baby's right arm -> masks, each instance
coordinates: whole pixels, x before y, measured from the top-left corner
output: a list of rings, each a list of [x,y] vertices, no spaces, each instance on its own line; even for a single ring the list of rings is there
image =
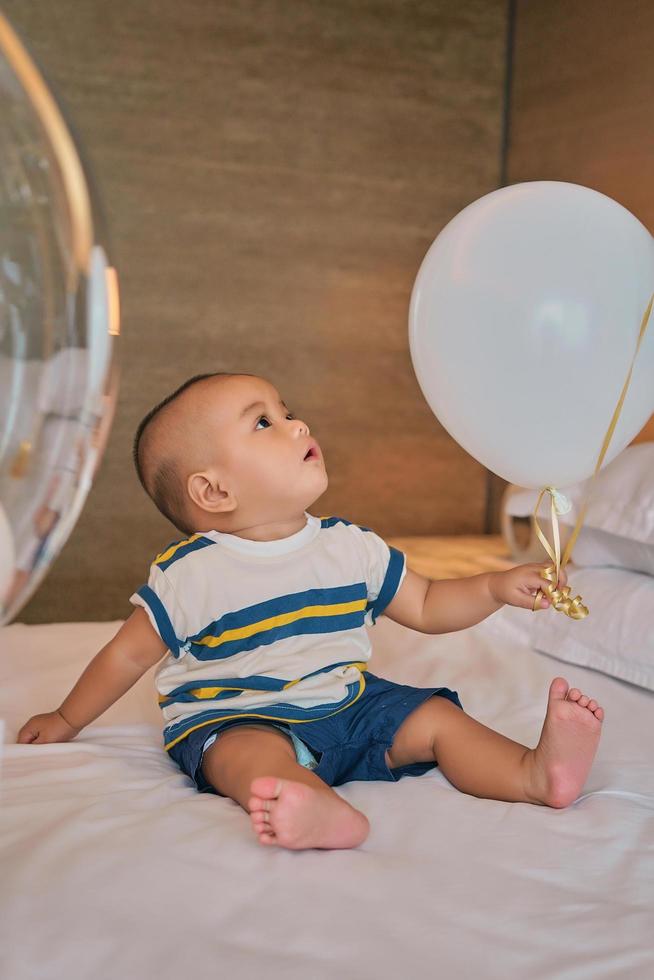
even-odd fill
[[[43,743],[70,740],[126,693],[147,670],[159,661],[168,648],[151,624],[147,614],[140,606],[133,612],[113,638],[99,652],[86,668],[74,687],[56,711],[34,716],[22,727],[18,735],[17,743]]]

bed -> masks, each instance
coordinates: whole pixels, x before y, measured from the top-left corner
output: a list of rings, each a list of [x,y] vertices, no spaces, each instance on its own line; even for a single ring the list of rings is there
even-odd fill
[[[0,716],[5,723],[2,765],[0,944],[0,975],[7,980],[64,980],[203,977],[330,978],[528,978],[532,980],[644,979],[654,976],[654,692],[586,667],[564,663],[530,647],[528,611],[505,607],[472,629],[445,635],[424,636],[382,617],[371,630],[373,672],[405,684],[447,686],[457,691],[468,714],[528,746],[537,744],[550,680],[558,674],[597,699],[605,709],[604,732],[591,774],[578,800],[565,810],[480,799],[459,792],[438,770],[394,783],[348,783],[335,790],[370,817],[371,831],[364,844],[354,850],[297,852],[259,846],[247,816],[234,801],[198,792],[164,752],[151,672],[70,744],[16,745],[16,733],[29,716],[58,705],[93,655],[118,629],[120,622],[11,625],[0,631]],[[442,578],[512,564],[494,539],[457,539],[448,562],[437,565]],[[396,540],[418,570],[438,551],[439,541],[418,541]]]

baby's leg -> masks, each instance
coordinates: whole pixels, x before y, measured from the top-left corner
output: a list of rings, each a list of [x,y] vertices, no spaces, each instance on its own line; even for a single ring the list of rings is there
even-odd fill
[[[568,685],[564,678],[557,677],[550,684],[546,714],[538,746],[531,749],[481,724],[448,700],[437,696],[429,699],[412,712],[400,727],[388,755],[391,768],[433,758],[451,783],[463,792],[479,797],[514,802],[527,802],[560,808],[568,805],[577,798],[587,778],[599,741],[604,713],[594,700]]]
[[[270,726],[240,725],[226,730],[206,751],[203,758],[202,771],[207,780],[218,792],[235,800],[250,814],[253,827],[261,844],[274,844],[291,849],[320,848],[329,849],[357,847],[368,837],[369,823],[364,814],[354,808],[314,773],[297,762],[292,742],[284,733]]]

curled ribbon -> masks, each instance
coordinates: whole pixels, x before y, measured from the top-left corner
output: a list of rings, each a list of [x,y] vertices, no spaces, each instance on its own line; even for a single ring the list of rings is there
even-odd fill
[[[581,602],[581,596],[577,595],[574,599],[570,599],[570,587],[566,586],[561,590],[557,588],[560,570],[567,561],[567,553],[563,563],[560,557],[560,540],[557,513],[566,513],[557,506],[559,494],[554,487],[548,486],[541,491],[534,511],[534,523],[536,532],[546,550],[555,563],[540,571],[540,575],[548,584],[538,591],[534,601],[533,611],[537,611],[544,594],[547,595],[553,608],[567,615],[572,619],[582,619],[589,615],[589,609]],[[555,547],[553,552],[541,530],[536,517],[541,500],[546,491],[550,493],[551,499],[551,516]]]
[[[654,299],[653,293],[642,319],[637,343],[627,377],[607,431],[584,502],[572,534],[569,539],[562,559],[560,557],[560,541],[557,514],[567,513],[570,509],[569,502],[555,487],[549,486],[542,489],[534,510],[533,519],[535,530],[546,551],[554,563],[541,570],[540,575],[547,584],[537,592],[533,607],[534,612],[538,610],[542,598],[547,595],[553,608],[575,620],[583,619],[590,614],[578,595],[575,599],[569,599],[570,587],[566,586],[562,591],[557,588],[560,571],[567,564],[574,544],[582,526],[596,476],[599,471],[617,423],[631,379],[634,364],[647,328]],[[538,509],[543,496],[547,491],[551,496],[551,516],[554,539],[554,549],[551,548],[542,532],[537,520]]]

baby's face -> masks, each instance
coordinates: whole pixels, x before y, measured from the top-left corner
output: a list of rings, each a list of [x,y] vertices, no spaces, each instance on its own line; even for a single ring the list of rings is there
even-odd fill
[[[208,379],[196,388],[196,409],[204,418],[200,429],[206,436],[207,473],[215,472],[222,491],[235,497],[240,518],[254,523],[281,520],[301,514],[327,489],[328,479],[321,450],[305,422],[295,417],[272,384],[260,377],[235,376],[226,378]]]

